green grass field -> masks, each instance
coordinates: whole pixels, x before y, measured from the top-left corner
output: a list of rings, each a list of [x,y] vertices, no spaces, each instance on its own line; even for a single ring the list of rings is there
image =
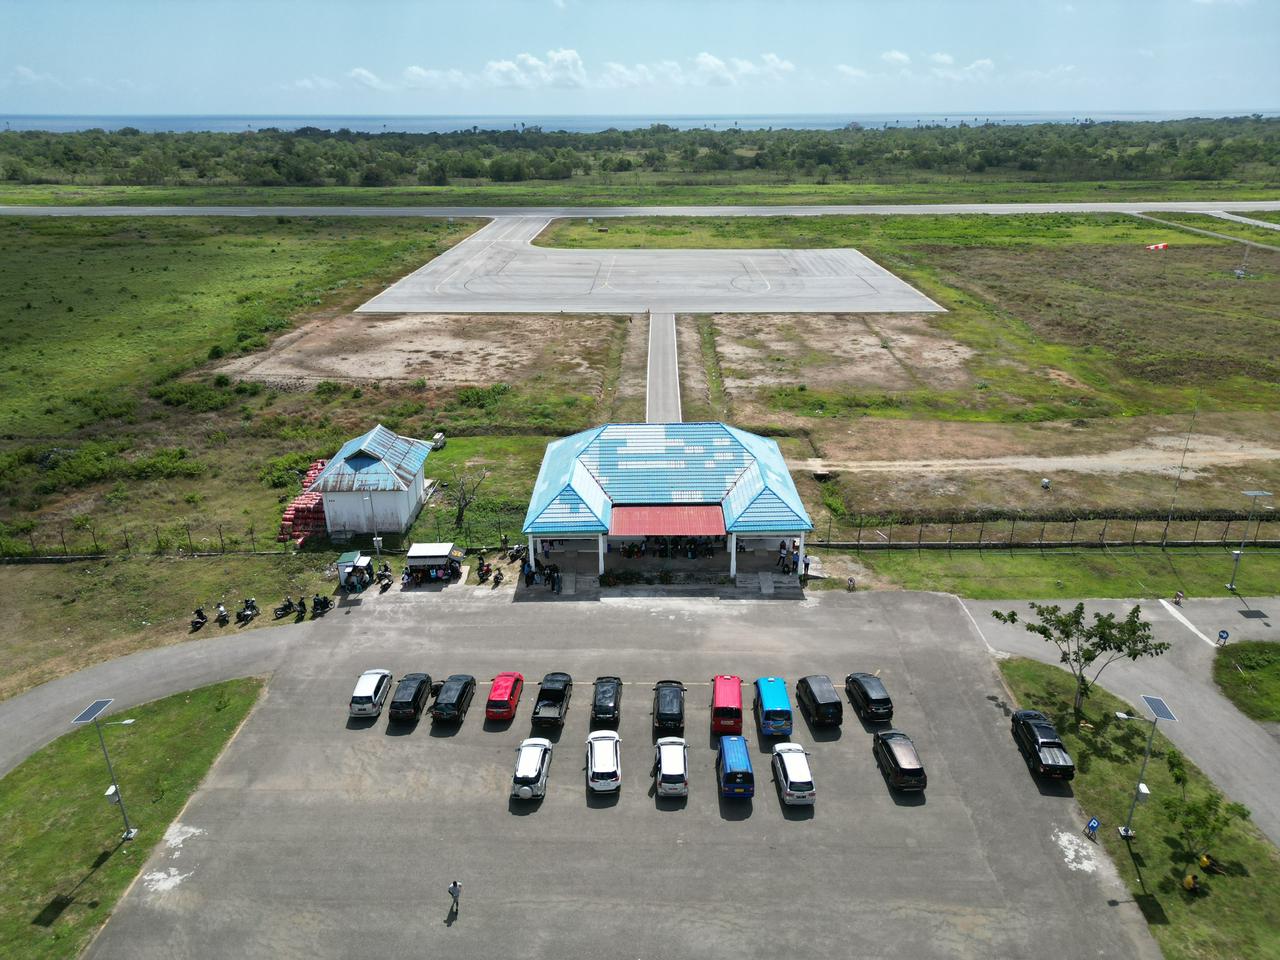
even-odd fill
[[[1115,201],[1273,199],[1275,190],[1262,183],[1234,181],[1084,181],[1056,183],[996,176],[921,174],[908,178],[889,176],[878,180],[839,182],[780,182],[775,175],[745,171],[734,174],[677,174],[638,171],[577,177],[570,181],[528,181],[516,183],[458,182],[446,187],[268,187],[196,186],[0,185],[0,205],[500,205],[593,205],[780,204]]]
[[[1263,220],[1274,223],[1280,223],[1280,211],[1271,210],[1273,211],[1254,211],[1246,212],[1240,215],[1254,219]]]
[[[1276,247],[1280,247],[1280,230],[1273,230],[1202,214],[1178,213],[1162,213],[1157,215],[1160,219],[1180,223],[1192,227],[1226,235],[1254,241]]]
[[[1214,679],[1222,691],[1245,715],[1261,722],[1280,723],[1280,644],[1266,641],[1233,642],[1217,651],[1214,666]]]
[[[1000,668],[1018,707],[1039,709],[1052,719],[1078,767],[1072,788],[1085,816],[1096,816],[1103,822],[1097,836],[1147,920],[1152,933],[1167,960],[1236,960],[1280,956],[1280,852],[1251,823],[1233,823],[1211,849],[1212,856],[1226,867],[1227,874],[1210,876],[1191,866],[1175,824],[1161,802],[1179,792],[1165,761],[1175,748],[1157,732],[1145,778],[1153,798],[1138,810],[1132,823],[1137,836],[1127,846],[1115,829],[1125,821],[1150,727],[1114,719],[1114,712],[1138,713],[1132,706],[1095,687],[1085,704],[1081,725],[1077,727],[1071,709],[1073,686],[1069,672],[1022,658],[1000,662]],[[1186,796],[1196,798],[1216,788],[1189,760]],[[1180,888],[1182,878],[1192,872],[1200,874],[1205,893],[1194,897]]]
[[[1074,552],[1029,549],[1007,550],[921,550],[863,551],[858,559],[877,573],[908,589],[941,591],[978,599],[1030,598],[1057,599],[1096,597],[1141,598],[1172,597],[1179,589],[1189,596],[1229,596],[1225,584],[1231,577],[1232,558],[1229,550],[1172,548],[1165,550],[1091,549]],[[1242,561],[1236,583],[1240,593],[1246,596],[1272,596],[1280,579],[1280,551],[1252,549]]]
[[[212,351],[231,355],[263,347],[271,334],[289,328],[293,317],[304,310],[355,304],[384,281],[412,270],[471,231],[476,224],[414,219],[357,220],[320,217],[301,219],[0,219],[0,289],[0,338],[5,348],[5,376],[0,379],[0,433],[39,437],[94,418],[96,411],[116,411],[142,385],[208,360]]]
[[[146,704],[120,715],[135,719],[133,726],[106,726],[103,731],[130,819],[139,832],[133,842],[121,843],[122,822],[118,811],[103,801],[103,790],[110,783],[95,731],[90,726],[68,733],[27,759],[0,781],[0,955],[25,960],[56,960],[78,957],[98,928],[107,920],[119,899],[256,702],[263,686],[259,680],[245,679],[214,685]]]

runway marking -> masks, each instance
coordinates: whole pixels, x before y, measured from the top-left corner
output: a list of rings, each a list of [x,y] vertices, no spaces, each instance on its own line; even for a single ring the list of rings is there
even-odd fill
[[[997,657],[1001,656],[1001,652],[992,647],[979,625],[966,605],[957,597],[956,601],[962,608],[990,654]]]
[[[617,259],[615,254],[610,260],[607,274],[602,287],[613,289],[610,286],[611,274]]]
[[[1212,639],[1195,627],[1175,606],[1165,599],[1160,598],[1161,605],[1177,620],[1181,623],[1189,630],[1207,644],[1215,648],[1219,645]]]
[[[770,283],[756,264],[749,257],[743,261],[754,270],[760,281],[765,284],[765,289],[763,292],[767,293],[772,289]]]

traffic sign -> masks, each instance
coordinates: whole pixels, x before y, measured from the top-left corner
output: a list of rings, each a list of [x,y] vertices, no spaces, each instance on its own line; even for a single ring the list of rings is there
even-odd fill
[[[1220,643],[1225,643],[1229,638],[1229,632],[1225,629],[1223,629],[1218,632],[1218,639]]]

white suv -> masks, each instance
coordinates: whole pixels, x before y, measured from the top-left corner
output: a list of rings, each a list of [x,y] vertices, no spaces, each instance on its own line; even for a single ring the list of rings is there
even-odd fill
[[[586,742],[586,764],[588,788],[598,792],[610,792],[619,790],[621,785],[620,748],[620,737],[616,732],[604,730],[591,733]]]
[[[380,714],[392,684],[392,673],[385,669],[373,669],[364,672],[359,678],[350,701],[349,712],[352,717],[376,716]]]
[[[545,797],[553,746],[546,738],[529,738],[524,740],[516,750],[516,763],[511,793],[512,797],[525,800]]]
[[[681,737],[664,737],[655,742],[655,790],[657,795],[663,797],[687,797],[689,789],[687,753],[687,742]]]
[[[801,745],[790,742],[777,744],[773,749],[772,763],[774,775],[783,803],[789,805],[811,805],[815,804],[816,794],[812,775],[808,761],[808,755]]]

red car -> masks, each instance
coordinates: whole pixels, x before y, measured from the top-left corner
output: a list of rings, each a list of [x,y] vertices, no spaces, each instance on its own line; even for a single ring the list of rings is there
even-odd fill
[[[521,673],[515,672],[504,672],[497,675],[492,682],[489,698],[486,704],[485,716],[488,720],[513,720],[525,681]]]

